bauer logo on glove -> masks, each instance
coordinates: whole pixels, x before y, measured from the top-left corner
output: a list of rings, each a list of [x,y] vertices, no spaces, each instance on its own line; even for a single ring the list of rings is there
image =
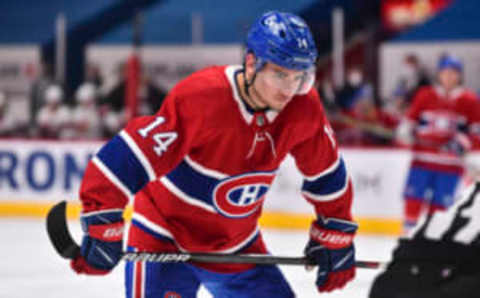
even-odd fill
[[[305,249],[305,255],[319,266],[317,274],[316,284],[319,292],[329,292],[333,290],[342,288],[355,277],[355,251],[353,243],[353,238],[358,227],[356,223],[350,221],[332,218],[320,218],[312,223],[310,231],[310,240]]]

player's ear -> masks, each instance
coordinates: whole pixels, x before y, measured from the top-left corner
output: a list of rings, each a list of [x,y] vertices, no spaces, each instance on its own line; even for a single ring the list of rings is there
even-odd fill
[[[252,78],[255,72],[256,57],[255,56],[253,53],[247,53],[245,57],[245,73],[248,79]]]

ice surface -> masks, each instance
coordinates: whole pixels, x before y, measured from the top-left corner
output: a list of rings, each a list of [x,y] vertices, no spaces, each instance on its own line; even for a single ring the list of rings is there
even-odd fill
[[[111,274],[102,277],[80,276],[73,273],[70,269],[67,261],[59,257],[51,246],[47,237],[44,221],[31,219],[8,219],[2,218],[0,222],[0,235],[1,239],[0,252],[0,298],[65,298],[87,298],[124,297],[123,280],[123,266],[117,266]],[[300,256],[307,239],[307,231],[292,231],[264,230],[264,238],[271,252],[276,255],[295,256]],[[356,240],[357,259],[362,260],[388,261],[395,243],[394,237],[367,236],[359,235]],[[314,286],[315,272],[305,272],[304,267],[292,266],[282,266],[281,269],[292,286],[298,297],[320,297]],[[321,295],[321,297],[334,298],[366,298],[372,281],[379,270],[363,269],[358,269],[356,279],[343,290]],[[81,233],[79,223],[74,221],[69,223],[74,237],[80,242]],[[197,297],[211,297],[205,290],[201,289]]]

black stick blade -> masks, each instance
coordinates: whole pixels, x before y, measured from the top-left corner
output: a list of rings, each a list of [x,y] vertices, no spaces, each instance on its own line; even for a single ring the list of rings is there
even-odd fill
[[[50,240],[57,252],[64,258],[70,259],[74,259],[80,252],[80,248],[75,242],[69,232],[66,219],[66,201],[61,201],[61,202],[53,206],[48,213],[46,222],[47,228],[47,232]]]

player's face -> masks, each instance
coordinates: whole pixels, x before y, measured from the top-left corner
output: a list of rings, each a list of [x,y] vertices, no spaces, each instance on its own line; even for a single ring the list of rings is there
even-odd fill
[[[305,72],[303,71],[291,70],[271,63],[267,63],[257,74],[252,89],[252,99],[258,101],[275,110],[281,110],[286,106],[299,90],[305,79]]]
[[[255,74],[255,79],[252,86],[250,88],[250,99],[254,102],[255,106],[262,108],[268,107],[275,110],[281,110],[286,106],[299,90],[303,82],[305,82],[305,72],[285,68],[272,63],[266,63],[259,72],[255,72],[255,57],[252,55],[247,55],[246,63],[248,76],[250,80]]]
[[[448,90],[452,89],[460,84],[460,73],[456,70],[451,68],[447,68],[442,70],[438,73],[438,78],[440,83],[444,88]]]

